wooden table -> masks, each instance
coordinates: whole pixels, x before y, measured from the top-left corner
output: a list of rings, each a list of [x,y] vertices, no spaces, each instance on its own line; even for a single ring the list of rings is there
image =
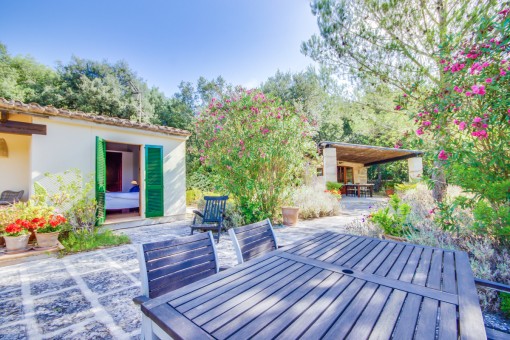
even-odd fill
[[[373,197],[373,192],[374,184],[345,184],[346,187],[352,186],[350,187],[355,187],[357,191],[357,196],[360,197],[360,191],[361,187],[365,187],[369,189],[370,193],[370,197]]]
[[[369,238],[326,232],[296,243],[284,251],[279,250],[144,303],[141,310],[152,320],[153,329],[158,336],[188,339],[217,338],[246,339],[252,337],[263,339],[273,338],[286,339],[304,338],[355,339],[409,339],[413,338],[466,339],[486,339],[484,325],[473,278],[467,255],[463,253]]]

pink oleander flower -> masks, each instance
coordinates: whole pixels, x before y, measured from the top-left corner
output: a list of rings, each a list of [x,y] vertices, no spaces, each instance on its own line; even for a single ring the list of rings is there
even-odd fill
[[[436,107],[433,111],[434,113],[438,113],[439,111]]]
[[[455,125],[459,125],[460,123],[460,121],[456,119],[453,120],[455,121],[453,121]]]
[[[424,131],[420,128],[416,130],[416,133],[418,136],[424,134]]]
[[[484,85],[473,85],[471,88],[473,94],[484,95],[486,94],[485,87]]]
[[[491,84],[493,80],[492,79],[492,78],[488,78],[484,81],[489,84],[490,82]]]
[[[399,105],[398,104],[395,108],[395,110],[401,110],[402,107]]]
[[[438,155],[438,159],[443,160],[447,160],[449,156],[448,155],[444,150],[441,150]]]
[[[423,121],[422,125],[425,126],[430,126],[431,124],[431,122],[429,121]]]
[[[506,71],[504,69],[500,69],[500,74],[501,76],[505,76],[506,75]]]
[[[465,95],[468,97],[470,97],[472,94],[472,92],[470,91],[466,91]]]
[[[482,121],[482,118],[477,116],[477,118],[476,116],[473,120],[473,123],[478,123]]]
[[[467,124],[465,123],[467,122],[460,122],[459,125],[459,129],[460,131],[465,130]]]
[[[454,86],[454,91],[460,93],[462,93],[462,89],[457,86]]]

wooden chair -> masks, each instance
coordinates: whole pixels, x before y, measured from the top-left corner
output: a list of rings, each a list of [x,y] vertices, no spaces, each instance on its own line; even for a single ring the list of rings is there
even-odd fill
[[[24,190],[18,191],[14,191],[6,190],[1,193],[0,198],[0,205],[8,205],[13,204],[21,199],[24,193]]]
[[[274,250],[278,249],[278,243],[273,229],[270,220],[266,218],[266,220],[259,222],[236,228],[229,229],[228,231],[234,246],[239,264]]]
[[[205,196],[204,199],[206,203],[203,213],[197,210],[192,210],[195,215],[191,226],[191,234],[192,236],[195,230],[210,231],[217,231],[217,242],[219,243],[220,234],[222,229],[224,229],[223,222],[226,205],[226,201],[228,200],[228,196]],[[197,217],[201,219],[201,223],[197,223]]]
[[[169,240],[145,244],[140,244],[138,250],[138,256],[140,268],[141,288],[142,296],[132,299],[137,305],[164,294],[217,273],[219,269],[216,249],[211,231],[191,236],[180,237]],[[150,320],[142,312],[142,337],[146,339],[150,339],[154,338]]]

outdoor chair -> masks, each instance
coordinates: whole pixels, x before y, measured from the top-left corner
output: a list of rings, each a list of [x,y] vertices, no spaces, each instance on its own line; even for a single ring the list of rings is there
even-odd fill
[[[138,248],[138,256],[140,269],[141,287],[142,295],[132,299],[137,304],[141,304],[147,301],[217,273],[219,269],[216,249],[211,231],[191,236],[180,237],[165,241],[144,244],[140,244]],[[147,339],[154,339],[150,321],[142,312],[142,338]]]
[[[14,191],[6,190],[1,193],[0,198],[0,205],[8,205],[13,204],[21,199],[24,193],[24,190],[18,191]]]
[[[357,196],[357,187],[350,185],[349,187],[348,185],[346,191],[347,195],[348,196]]]
[[[278,243],[273,229],[270,220],[266,218],[266,220],[236,228],[229,229],[228,231],[234,246],[239,264],[274,250],[278,249]]]
[[[362,186],[360,188],[360,197],[367,197],[367,195],[369,192],[369,188]]]
[[[195,215],[192,224],[190,225],[191,229],[191,234],[192,236],[195,230],[210,231],[217,231],[217,242],[219,242],[221,231],[224,227],[223,223],[226,205],[226,201],[228,200],[228,196],[205,196],[204,199],[206,202],[205,207],[203,212],[196,210],[192,210]]]

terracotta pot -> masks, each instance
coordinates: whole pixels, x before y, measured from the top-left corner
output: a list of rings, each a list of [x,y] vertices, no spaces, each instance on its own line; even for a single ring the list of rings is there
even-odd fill
[[[58,232],[42,233],[35,232],[37,233],[35,233],[38,246],[38,247],[42,248],[46,248],[55,247],[58,245],[58,240],[59,232],[57,231]]]
[[[392,188],[390,189],[386,189],[385,191],[386,195],[387,195],[389,196],[394,194],[394,189]]]
[[[289,226],[294,226],[298,223],[298,218],[299,208],[295,207],[282,207],[283,223],[284,225]]]
[[[21,251],[27,249],[28,242],[30,235],[22,235],[20,236],[4,236],[4,238],[6,245],[6,249],[8,252],[12,252]]]

